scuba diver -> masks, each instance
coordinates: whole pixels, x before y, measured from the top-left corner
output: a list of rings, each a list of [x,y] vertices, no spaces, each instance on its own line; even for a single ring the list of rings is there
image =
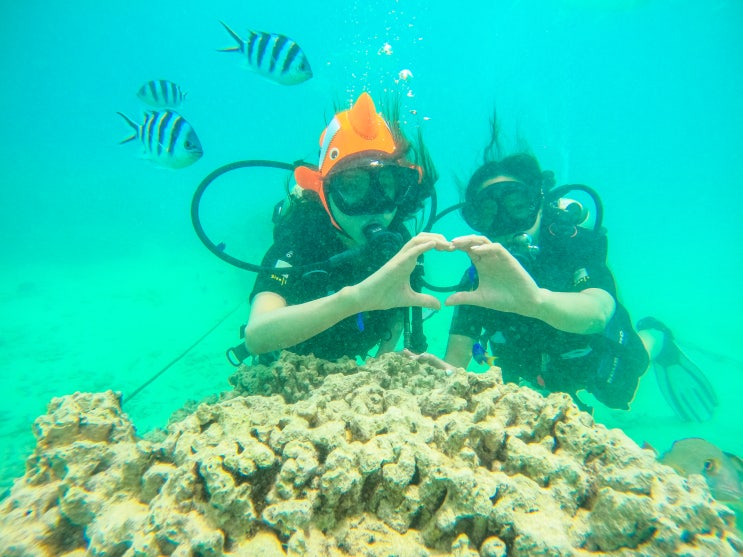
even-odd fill
[[[415,291],[411,286],[411,276],[419,265],[418,258],[428,250],[454,250],[453,245],[439,234],[421,233],[412,237],[404,225],[405,220],[422,209],[424,201],[433,194],[437,175],[419,134],[415,146],[401,132],[398,110],[393,110],[388,123],[376,110],[373,99],[363,92],[350,109],[337,113],[320,137],[319,167],[302,164],[293,169],[296,186],[282,208],[274,229],[274,242],[264,257],[250,297],[251,311],[244,332],[246,349],[266,363],[281,349],[331,360],[343,357],[364,356],[377,345],[377,354],[394,350],[404,326],[404,307],[417,306],[439,309],[438,298]]]
[[[446,304],[455,306],[445,358],[450,365],[466,368],[472,358],[501,367],[504,380],[518,383],[521,379],[542,390],[568,392],[582,409],[591,410],[575,393],[584,388],[609,408],[628,410],[649,362],[653,362],[660,389],[677,415],[685,420],[705,421],[711,417],[717,404],[716,393],[703,373],[681,353],[669,328],[655,318],[641,319],[635,331],[627,310],[619,303],[614,278],[606,263],[608,241],[601,225],[602,211],[600,200],[592,189],[579,185],[555,187],[554,173],[542,170],[535,156],[525,152],[503,156],[499,143],[497,122],[493,118],[491,142],[484,151],[484,164],[474,172],[466,188],[461,216],[479,234],[453,239],[456,248],[466,251],[474,263]],[[575,189],[590,193],[596,207],[594,228],[584,227],[586,212],[580,203],[562,197]]]

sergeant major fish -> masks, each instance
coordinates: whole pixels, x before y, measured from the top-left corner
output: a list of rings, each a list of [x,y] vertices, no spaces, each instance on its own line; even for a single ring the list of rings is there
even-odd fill
[[[186,94],[181,89],[179,85],[171,81],[162,80],[151,80],[141,86],[137,92],[137,97],[145,103],[156,108],[174,108],[180,105],[185,98]]]
[[[247,39],[243,39],[224,23],[220,22],[239,45],[235,47],[221,49],[220,52],[238,52],[245,56],[249,68],[269,79],[284,85],[295,85],[310,79],[313,75],[307,58],[297,43],[288,37],[278,34],[249,30]]]
[[[196,133],[191,125],[178,113],[169,110],[145,112],[144,121],[140,126],[122,113],[117,112],[134,130],[134,134],[120,142],[121,144],[138,139],[143,147],[143,157],[160,166],[172,168],[181,168],[191,165],[201,158],[203,154],[203,149]]]

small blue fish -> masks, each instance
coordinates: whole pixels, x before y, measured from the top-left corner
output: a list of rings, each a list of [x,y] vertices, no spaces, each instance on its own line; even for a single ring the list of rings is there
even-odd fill
[[[200,141],[193,128],[182,116],[172,110],[145,112],[143,125],[138,125],[121,112],[117,113],[134,129],[134,134],[120,142],[121,144],[138,139],[142,145],[143,149],[142,156],[160,166],[171,168],[181,168],[191,165],[202,157],[203,151]]]
[[[140,87],[137,93],[137,97],[146,104],[156,108],[174,108],[180,105],[184,100],[186,95],[176,83],[166,80],[153,80],[146,83]]]
[[[293,85],[301,83],[311,78],[313,74],[308,60],[303,51],[295,41],[283,35],[250,30],[246,39],[243,39],[224,23],[220,22],[238,44],[238,46],[219,50],[223,52],[237,52],[245,56],[249,68],[271,80],[284,85]]]
[[[495,365],[496,358],[488,353],[485,348],[480,342],[476,342],[473,346],[472,351],[472,356],[475,361],[479,364],[487,364],[491,366]]]
[[[469,285],[471,290],[475,290],[475,285],[477,278],[476,268],[474,264],[471,264],[467,271],[467,276]]]

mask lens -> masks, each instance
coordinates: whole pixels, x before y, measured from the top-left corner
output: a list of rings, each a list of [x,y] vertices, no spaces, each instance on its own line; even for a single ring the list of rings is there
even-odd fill
[[[525,195],[526,185],[522,183],[510,181],[511,182],[498,182],[490,185],[481,190],[475,197],[475,202],[478,203],[489,201],[497,203],[501,203],[505,198],[521,195],[521,194]]]
[[[533,198],[524,187],[522,190],[506,192],[501,196],[502,211],[514,219],[522,219],[528,217],[533,208],[534,202]]]
[[[380,192],[384,196],[391,199],[395,199],[398,188],[398,179],[395,170],[391,167],[382,167],[378,172],[377,176],[378,178]]]
[[[491,235],[498,235],[506,233],[515,232],[528,228],[533,225],[539,206],[541,195],[537,188],[520,182],[508,181],[494,183],[478,192],[466,211],[468,223],[476,230]]]
[[[390,165],[377,164],[368,166],[346,169],[328,177],[327,190],[340,210],[344,213],[351,216],[369,214],[380,214],[393,211],[403,200],[408,189],[418,183],[418,171],[414,168]]]
[[[357,205],[367,197],[369,193],[371,182],[371,174],[362,168],[354,168],[340,172],[331,178],[329,187],[334,195],[343,199],[344,203],[350,205]]]

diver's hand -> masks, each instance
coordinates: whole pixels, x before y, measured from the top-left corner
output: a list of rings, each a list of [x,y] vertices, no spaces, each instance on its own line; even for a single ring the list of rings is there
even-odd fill
[[[446,299],[445,304],[450,306],[463,304],[479,306],[532,317],[536,315],[541,299],[541,291],[533,279],[503,245],[491,242],[484,236],[472,235],[456,238],[452,242],[458,249],[466,252],[473,262],[478,272],[479,284],[477,290],[466,292],[457,292]]]
[[[398,353],[403,356],[423,364],[427,364],[437,369],[444,370],[451,370],[455,367],[442,359],[430,353],[425,352],[417,354],[406,348]]]
[[[352,294],[360,311],[383,310],[397,307],[420,306],[439,310],[441,306],[438,299],[433,296],[414,292],[410,285],[410,276],[416,265],[417,258],[422,254],[432,249],[443,251],[453,251],[456,247],[441,234],[420,233],[407,242],[398,253],[377,271],[360,283],[352,287]]]
[[[445,371],[449,373],[453,372],[457,367],[432,354],[425,352],[417,354],[408,349],[404,349],[398,353],[401,355],[422,364],[427,364],[434,368]],[[491,365],[488,370],[488,372],[495,374],[497,382],[501,385],[503,383],[502,374],[502,370],[499,366]],[[464,369],[466,372],[466,366],[464,367],[459,367],[459,369]]]

